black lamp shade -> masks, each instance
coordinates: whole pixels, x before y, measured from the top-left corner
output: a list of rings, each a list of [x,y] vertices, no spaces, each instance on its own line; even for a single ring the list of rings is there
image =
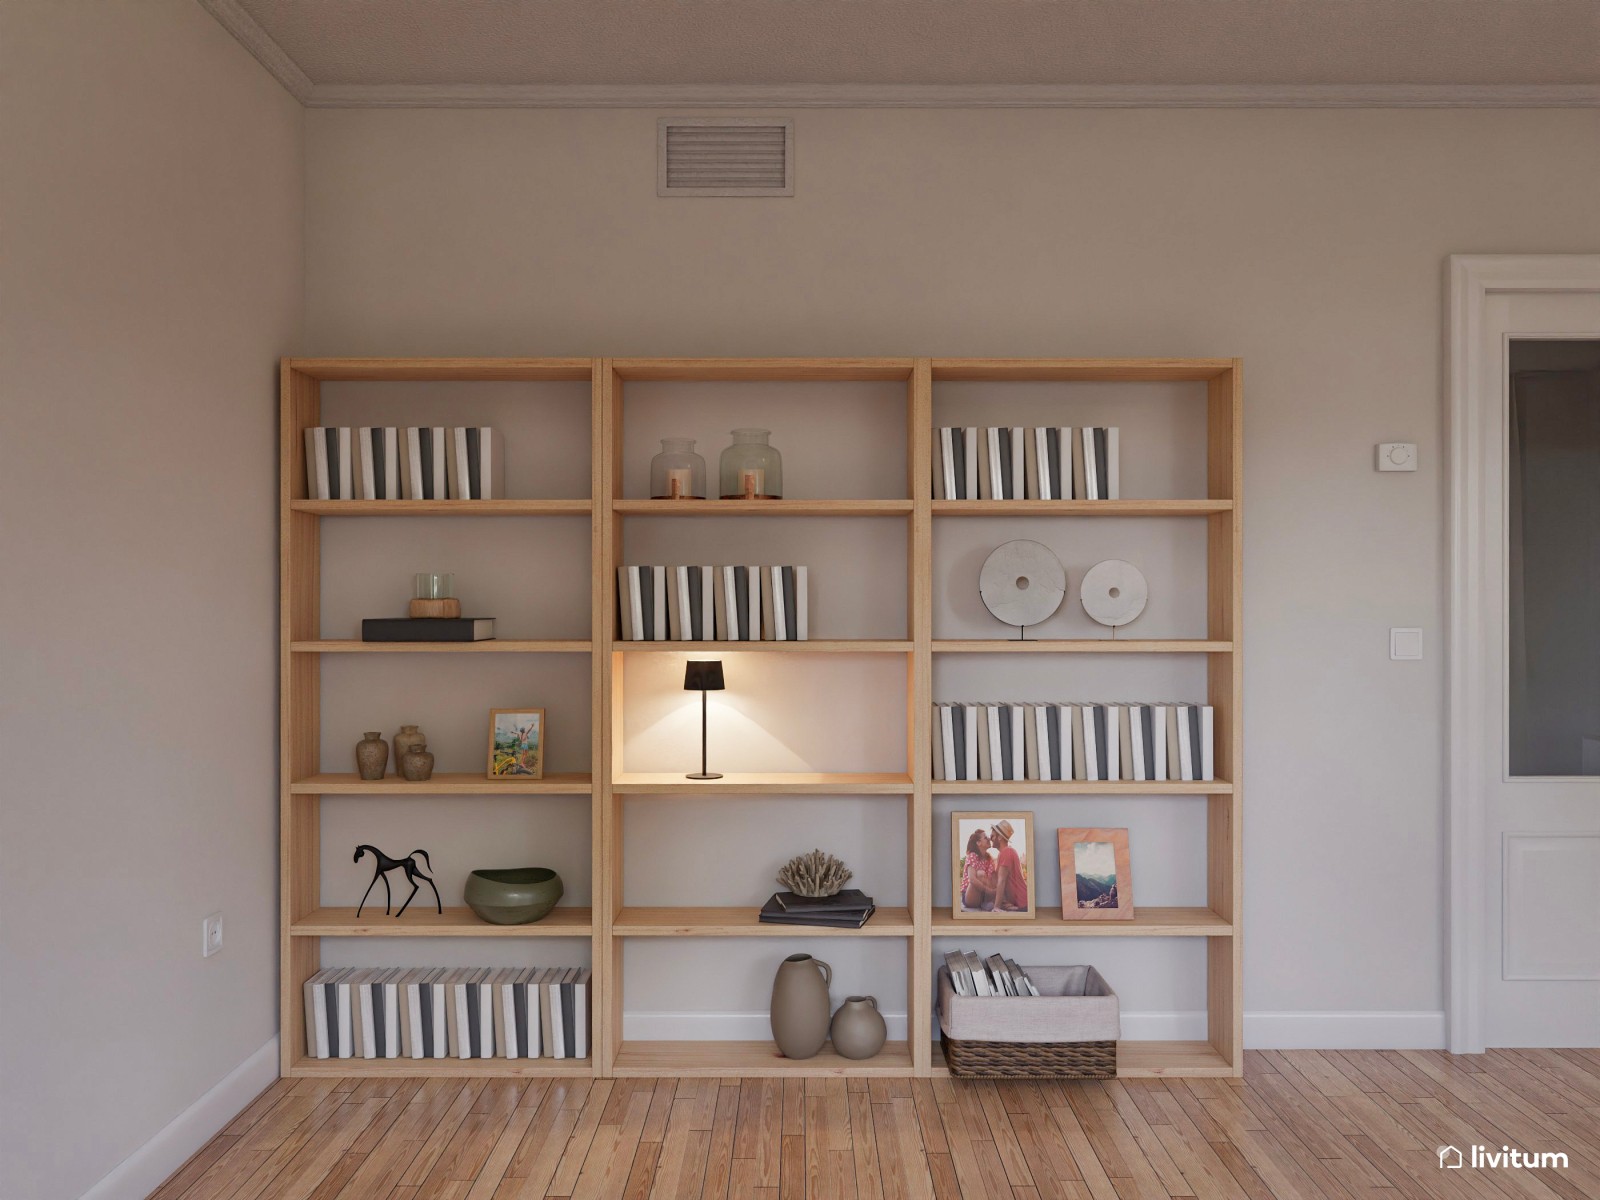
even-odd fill
[[[724,690],[723,663],[719,660],[691,660],[686,663],[684,690],[699,691]]]

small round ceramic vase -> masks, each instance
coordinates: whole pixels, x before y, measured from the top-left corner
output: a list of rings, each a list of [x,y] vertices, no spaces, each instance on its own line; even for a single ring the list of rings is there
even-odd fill
[[[356,758],[359,776],[362,780],[376,781],[384,778],[389,756],[389,747],[376,730],[364,733],[363,739],[356,745]]]
[[[870,1058],[879,1053],[885,1043],[887,1035],[886,1023],[873,996],[852,996],[847,998],[832,1018],[830,1034],[835,1051],[843,1057],[854,1060]]]
[[[426,743],[419,743],[401,754],[398,761],[399,772],[405,780],[415,782],[425,781],[431,778],[434,766],[435,756],[426,750]]]
[[[800,1060],[815,1056],[827,1040],[829,1031],[831,966],[804,953],[789,956],[780,965],[774,980],[770,1013],[772,1035],[784,1057]]]
[[[395,734],[391,741],[397,764],[399,760],[409,749],[425,747],[427,739],[425,734],[415,725],[402,725],[399,732]]]
[[[563,894],[563,884],[556,871],[546,868],[475,869],[469,875],[464,888],[464,897],[468,906],[483,920],[500,925],[519,925],[539,921],[551,911]]]

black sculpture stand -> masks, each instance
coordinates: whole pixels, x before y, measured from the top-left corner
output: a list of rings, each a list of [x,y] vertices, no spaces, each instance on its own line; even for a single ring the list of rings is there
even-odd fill
[[[385,913],[389,915],[392,899],[387,874],[390,870],[401,869],[412,884],[413,890],[398,912],[394,914],[396,918],[402,915],[420,889],[419,879],[428,882],[435,895],[437,912],[442,916],[442,904],[434,881],[416,865],[415,860],[420,855],[431,871],[431,861],[426,851],[420,849],[403,858],[397,859],[390,857],[374,846],[363,844],[356,848],[353,861],[359,863],[365,853],[370,851],[375,859],[375,872],[358,908],[356,916],[359,920],[366,899],[377,882],[381,879],[385,887],[386,904]]]

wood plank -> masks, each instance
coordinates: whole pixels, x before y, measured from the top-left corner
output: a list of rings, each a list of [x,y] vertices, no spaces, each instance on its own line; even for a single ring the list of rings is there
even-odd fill
[[[393,777],[372,781],[361,780],[354,774],[318,772],[295,779],[290,787],[291,794],[322,795],[345,794],[392,795],[477,795],[588,794],[592,787],[592,777],[586,773],[551,773],[538,780],[489,779],[481,773],[438,772],[427,781],[412,782]]]
[[[756,907],[625,907],[618,912],[612,927],[613,935],[623,937],[910,937],[914,931],[909,908],[884,906],[878,908],[871,919],[859,929],[764,924],[758,921],[760,909]]]
[[[1234,931],[1225,918],[1204,907],[1173,907],[1139,906],[1132,918],[1110,921],[1087,921],[1064,918],[1058,909],[1041,909],[1034,918],[1011,920],[975,920],[956,917],[948,906],[933,909],[931,924],[933,937],[974,936],[1047,936],[1172,937],[1176,936],[1231,937]]]

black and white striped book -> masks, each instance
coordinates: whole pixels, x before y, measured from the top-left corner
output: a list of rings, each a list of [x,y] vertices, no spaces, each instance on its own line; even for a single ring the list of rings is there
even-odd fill
[[[449,450],[447,456],[447,480],[450,498],[464,500],[490,500],[504,497],[503,443],[500,433],[489,427],[451,427],[449,431]]]
[[[305,432],[307,464],[307,498],[315,500],[348,500],[356,497],[354,481],[358,470],[354,458],[353,430],[349,427],[310,427]]]
[[[333,498],[332,489],[336,484],[336,465],[334,475],[330,475],[328,448],[325,429],[321,427],[308,427],[304,432],[306,463],[306,498],[313,500],[328,500]]]
[[[339,999],[335,984],[338,978],[348,972],[348,967],[317,970],[306,982],[303,987],[307,1058],[326,1059],[333,1057],[348,1057],[338,1053],[340,1020],[338,1011]]]
[[[400,469],[403,498],[410,500],[441,500],[449,497],[447,460],[448,440],[445,427],[407,427],[404,431],[404,446],[401,453]]]
[[[367,500],[396,500],[401,498],[401,475],[399,459],[399,430],[394,427],[360,427],[357,431],[357,441],[359,452],[359,498]]]

